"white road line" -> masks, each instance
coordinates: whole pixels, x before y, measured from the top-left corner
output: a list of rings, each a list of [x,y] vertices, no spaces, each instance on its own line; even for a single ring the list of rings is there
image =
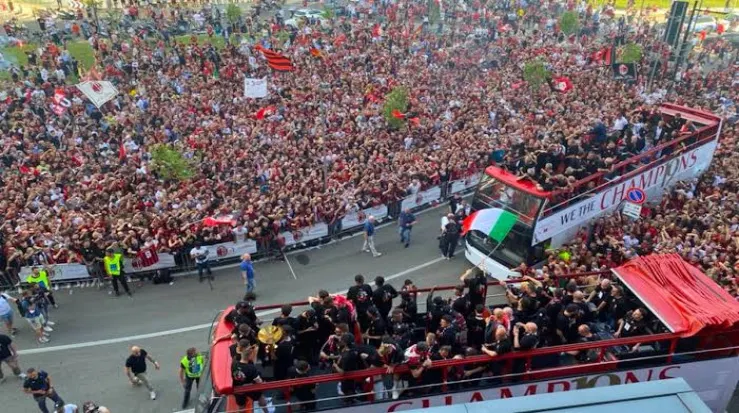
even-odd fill
[[[138,341],[153,338],[207,329],[211,327],[211,323],[207,323],[186,327],[152,333],[100,340],[71,344],[39,348],[21,350],[17,353],[21,355],[29,355],[79,349],[89,347]],[[389,276],[384,279],[388,281],[399,278],[437,263],[445,259],[442,256]],[[279,313],[280,309],[274,309],[257,312],[257,315],[261,317],[272,314]],[[338,291],[337,294],[345,294],[348,290]]]

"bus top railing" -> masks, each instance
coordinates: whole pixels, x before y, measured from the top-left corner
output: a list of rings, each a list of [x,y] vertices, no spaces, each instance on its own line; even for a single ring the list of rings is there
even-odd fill
[[[660,152],[670,148],[674,149],[674,155],[682,151],[700,146],[716,137],[720,124],[721,119],[709,113],[694,109],[670,104],[664,104],[659,108],[664,115],[673,116],[679,113],[686,116],[687,120],[694,120],[703,125],[696,131],[661,144],[647,151],[627,159],[612,166],[610,171],[596,173],[575,182],[571,187],[552,191],[549,200],[554,203],[565,195],[566,199],[553,205],[541,212],[540,219],[571,204],[574,200],[586,197],[600,190],[605,186],[624,181],[646,169],[669,159],[664,156],[642,165],[623,175],[626,168],[655,157]],[[574,197],[566,197],[569,194],[591,184],[595,184],[593,188],[583,192],[576,193]],[[605,176],[614,173],[618,173],[620,178],[616,181],[605,181]],[[695,139],[697,141],[683,148],[678,147],[691,139]]]

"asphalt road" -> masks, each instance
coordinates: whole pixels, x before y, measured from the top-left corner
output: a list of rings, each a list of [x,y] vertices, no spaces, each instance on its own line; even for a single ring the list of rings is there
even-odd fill
[[[178,362],[188,347],[207,348],[209,325],[217,312],[243,297],[244,285],[237,268],[215,270],[214,292],[205,284],[200,284],[195,277],[178,278],[174,285],[146,285],[135,291],[133,298],[114,298],[105,291],[92,288],[60,290],[55,293],[60,308],[51,312],[51,319],[57,323],[49,344],[39,345],[34,342],[29,326],[22,319],[17,323],[21,330],[14,342],[21,351],[20,362],[23,369],[30,367],[45,370],[50,374],[59,393],[66,401],[80,404],[86,400],[94,400],[108,407],[115,413],[143,412],[152,413],[179,411],[182,391],[177,378]],[[321,248],[287,255],[298,279],[293,278],[287,264],[282,262],[259,263],[255,264],[258,299],[257,305],[301,301],[321,288],[337,293],[352,286],[354,274],[362,273],[369,280],[380,274],[397,287],[408,277],[420,286],[455,284],[460,274],[469,267],[461,251],[452,261],[443,260],[438,252],[436,236],[443,208],[437,208],[418,215],[419,222],[413,231],[413,241],[407,250],[400,245],[395,224],[379,229],[376,239],[377,249],[384,254],[377,258],[360,251],[362,239],[359,235]],[[160,395],[156,401],[150,401],[144,388],[131,388],[124,375],[123,366],[129,347],[134,344],[143,347],[161,363],[161,371],[151,371],[150,377]],[[0,412],[37,412],[33,399],[21,392],[21,383],[10,377],[0,388]],[[266,319],[274,318],[274,312],[261,315]]]

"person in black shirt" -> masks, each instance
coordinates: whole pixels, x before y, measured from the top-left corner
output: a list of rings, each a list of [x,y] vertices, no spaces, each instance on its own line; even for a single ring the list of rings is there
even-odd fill
[[[369,326],[363,337],[367,342],[375,348],[379,348],[383,337],[387,332],[387,325],[375,307],[370,307],[367,311],[367,315],[370,321]]]
[[[577,338],[577,327],[580,323],[580,307],[573,303],[568,305],[557,317],[556,322],[556,333],[559,340],[558,344],[573,343]]]
[[[310,384],[306,385],[298,386],[293,387],[292,393],[298,400],[301,404],[300,405],[305,411],[312,411],[316,409],[316,397],[315,393],[316,389],[316,384]],[[306,361],[296,361],[295,366],[289,368],[287,374],[288,378],[293,379],[300,379],[309,377],[310,366]]]
[[[294,348],[293,335],[294,331],[291,326],[287,325],[283,327],[283,334],[275,350],[275,359],[273,372],[275,380],[282,380],[287,378],[289,368],[293,365],[294,357]]]
[[[319,325],[315,314],[315,310],[309,308],[299,315],[297,319],[297,340],[298,358],[305,360],[310,363],[314,360],[314,355],[317,344],[317,332]]]
[[[622,286],[613,286],[611,290],[610,306],[608,310],[609,314],[609,325],[615,329],[618,322],[624,318],[631,309],[630,303],[629,302],[624,295]]]
[[[453,257],[460,238],[461,228],[460,224],[457,223],[456,218],[450,217],[444,228],[440,245],[442,253],[442,256],[449,260]]]
[[[10,367],[14,375],[21,379],[25,379],[26,375],[22,373],[17,360],[17,351],[14,345],[13,345],[11,337],[0,333],[0,383],[5,379],[2,370],[2,364],[5,363]]]
[[[612,287],[609,279],[603,279],[600,283],[590,294],[586,301],[595,305],[597,314],[597,319],[602,322],[606,322],[608,313],[607,310],[610,303],[610,298]]]
[[[651,334],[651,330],[647,327],[644,315],[646,312],[644,309],[638,308],[629,313],[619,321],[617,330],[614,334],[615,337],[633,337],[642,335]]]
[[[465,285],[460,285],[455,287],[454,297],[451,306],[453,310],[461,314],[466,318],[470,313],[473,308],[469,299],[469,295],[464,293]]]
[[[495,339],[493,342],[484,344],[481,349],[482,352],[493,358],[506,354],[512,351],[513,347],[506,330],[504,326],[498,326],[494,333]],[[490,369],[494,375],[499,376],[502,370],[503,363],[499,361],[496,361],[490,364]]]
[[[239,301],[236,305],[234,309],[225,317],[225,321],[232,323],[235,327],[241,324],[247,324],[253,329],[257,329],[257,318],[255,313],[253,309],[248,302],[244,301]]]
[[[484,318],[484,307],[482,304],[478,304],[475,309],[475,311],[467,318],[467,345],[477,348],[483,345],[486,325],[486,322]]]
[[[393,311],[388,327],[388,331],[395,343],[396,343],[402,348],[406,348],[409,344],[412,337],[413,331],[415,324],[404,319],[404,313],[399,308]]]
[[[535,323],[531,322],[525,324],[521,323],[516,323],[513,330],[514,335],[513,346],[515,350],[521,351],[525,351],[533,349],[537,347],[539,343],[538,327]]]
[[[449,346],[455,349],[457,345],[456,336],[457,332],[453,325],[453,317],[447,314],[442,316],[440,322],[438,330],[436,332],[436,337],[438,342],[440,346]]]
[[[104,255],[103,251],[96,245],[98,244],[91,243],[89,239],[85,239],[82,246],[79,251],[87,268],[89,275],[95,279],[102,281],[102,278],[104,271],[101,265]]]
[[[350,333],[345,333],[340,339],[339,345],[341,352],[338,360],[334,360],[333,367],[334,371],[338,373],[342,373],[360,370],[359,355],[355,348],[354,340],[354,335]],[[342,380],[340,384],[341,392],[343,395],[348,397],[345,401],[350,403],[354,401],[353,395],[356,393],[356,384],[354,380]]]
[[[357,318],[362,332],[366,331],[369,325],[369,321],[366,312],[371,305],[372,291],[371,286],[364,284],[364,278],[361,274],[355,275],[355,285],[349,288],[346,298],[353,302],[357,314]]]
[[[240,360],[241,354],[249,349],[250,343],[248,339],[243,339],[235,343],[230,346],[229,349],[232,359],[233,360]]]
[[[282,327],[289,326],[294,329],[297,320],[293,317],[290,316],[292,310],[292,306],[288,304],[282,306],[281,311],[281,315],[273,320],[272,325],[275,326]]]
[[[41,370],[37,371],[33,368],[29,368],[27,371],[27,377],[24,382],[23,387],[24,393],[31,394],[38,405],[40,410],[45,413],[49,413],[46,403],[47,398],[51,399],[56,405],[64,405],[64,401],[62,399],[57,393],[52,384],[50,376],[45,372]]]
[[[417,314],[417,289],[412,280],[406,279],[402,288],[400,292],[401,302],[398,308],[403,311],[407,318],[414,321]]]
[[[433,295],[435,287],[434,286],[429,293],[426,304],[427,312],[427,331],[436,332],[439,328],[441,319],[444,315],[449,313],[449,307],[442,297]]]
[[[372,296],[372,300],[380,315],[386,322],[388,320],[388,316],[392,308],[392,300],[398,296],[398,292],[390,285],[385,283],[384,277],[380,276],[375,278],[375,284],[376,288]]]
[[[252,384],[258,384],[263,382],[260,374],[252,361],[256,356],[256,351],[248,351],[241,354],[241,359],[233,363],[231,370],[234,388],[241,386]],[[242,392],[233,394],[240,411],[246,408],[247,398],[257,402],[262,409],[263,413],[268,413],[267,404],[262,392]]]
[[[591,349],[587,350],[581,350],[571,351],[567,353],[572,355],[580,362],[593,362],[597,360],[598,356],[598,349]],[[578,328],[578,337],[576,341],[579,343],[585,343],[597,341],[599,338],[591,332],[590,327],[586,324],[581,324]]]
[[[477,267],[473,267],[461,275],[460,280],[469,288],[469,297],[471,308],[475,308],[479,304],[484,304],[487,291],[487,280],[484,272]]]
[[[132,385],[136,386],[142,384],[149,390],[151,399],[156,400],[156,393],[148,380],[146,373],[147,368],[146,363],[147,360],[153,364],[158,371],[161,368],[158,362],[151,357],[145,350],[136,346],[132,346],[130,355],[125,362],[125,373]]]

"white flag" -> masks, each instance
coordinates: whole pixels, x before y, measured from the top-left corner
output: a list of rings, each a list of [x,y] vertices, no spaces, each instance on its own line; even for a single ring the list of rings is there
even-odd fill
[[[260,79],[250,78],[245,78],[244,91],[244,96],[248,98],[262,98],[267,97],[268,93],[267,88],[267,78]]]
[[[95,80],[91,81],[85,81],[75,86],[98,108],[100,108],[104,104],[114,98],[119,92],[111,82],[107,81],[100,81]]]

